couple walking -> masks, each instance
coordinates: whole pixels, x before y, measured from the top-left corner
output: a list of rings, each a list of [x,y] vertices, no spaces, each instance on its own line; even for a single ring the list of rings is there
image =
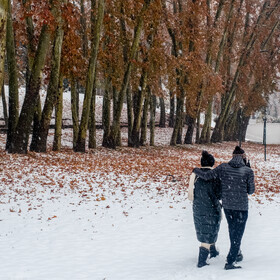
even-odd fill
[[[255,189],[254,180],[254,175],[249,163],[246,159],[246,155],[243,149],[238,146],[234,149],[232,159],[227,163],[223,163],[214,169],[213,168],[215,161],[214,157],[206,151],[202,151],[201,164],[201,168],[195,168],[190,178],[188,197],[193,201],[193,213],[195,228],[198,241],[202,243],[199,249],[198,268],[207,265],[206,260],[210,254],[210,258],[220,255],[215,246],[217,240],[221,219],[221,208],[223,207],[225,215],[227,220],[230,240],[230,248],[225,266],[225,270],[241,268],[241,266],[237,266],[236,262],[242,261],[243,257],[240,248],[242,238],[245,228],[248,215],[248,194],[253,194]],[[219,200],[223,201],[221,205]]]

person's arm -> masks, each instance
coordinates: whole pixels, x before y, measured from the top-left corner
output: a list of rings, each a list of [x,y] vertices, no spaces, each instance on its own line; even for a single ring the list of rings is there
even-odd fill
[[[253,171],[251,168],[250,171],[248,179],[247,191],[249,195],[253,194],[255,190],[254,175]]]
[[[213,179],[219,178],[219,173],[221,168],[220,166],[222,165],[219,165],[219,166],[212,170],[207,171],[205,172],[201,170],[198,168],[194,168],[193,172],[199,177],[202,178],[202,179],[207,181]]]
[[[193,172],[190,177],[189,183],[188,194],[188,199],[191,201],[195,200],[194,199],[194,188],[195,178],[196,176]]]
[[[215,179],[214,182],[214,192],[216,196],[217,199],[220,200],[221,200],[222,192],[221,183],[219,179]]]

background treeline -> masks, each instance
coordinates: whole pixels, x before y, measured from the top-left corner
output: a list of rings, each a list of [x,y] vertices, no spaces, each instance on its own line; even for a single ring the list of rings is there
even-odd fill
[[[150,130],[150,145],[154,145],[155,107],[157,101],[161,108],[160,126],[168,125],[174,129],[169,145],[192,143],[193,139],[198,143],[219,142],[225,140],[236,140],[240,131],[244,139],[250,115],[266,106],[270,94],[275,91],[279,79],[280,37],[280,0],[274,0],[12,0],[0,0],[0,82],[4,107],[8,104],[5,114],[8,127],[6,149],[12,153],[26,153],[29,149],[38,152],[45,152],[52,113],[55,109],[55,133],[53,149],[58,151],[61,145],[62,103],[64,84],[70,84],[73,128],[73,150],[80,152],[85,151],[87,142],[90,148],[96,148],[96,133],[95,104],[97,88],[103,92],[102,126],[104,131],[102,146],[114,148],[121,144],[120,120],[123,104],[127,102],[128,146],[135,147],[146,144],[147,126]],[[22,85],[26,90],[23,105],[19,112],[19,89]],[[39,92],[42,87],[46,88],[47,94],[45,102],[41,104]],[[211,132],[211,122],[213,111],[217,115],[215,128]],[[9,85],[9,101],[5,100],[4,81]],[[79,94],[84,94],[82,111],[79,115]],[[205,113],[204,126],[200,129],[200,114]],[[170,109],[167,122],[165,114],[167,102]],[[186,134],[182,135],[184,125],[188,126]],[[29,144],[30,133],[33,138]]]

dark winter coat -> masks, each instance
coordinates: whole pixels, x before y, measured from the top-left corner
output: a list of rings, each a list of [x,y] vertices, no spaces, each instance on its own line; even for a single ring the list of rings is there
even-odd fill
[[[234,155],[231,161],[222,164],[215,168],[215,169],[204,172],[197,168],[194,169],[194,173],[201,178],[205,180],[209,180],[218,179],[221,181],[222,191],[222,204],[225,209],[245,211],[249,210],[248,209],[248,194],[253,194],[255,189],[254,180],[254,174],[251,168],[245,165],[243,160],[242,155]]]
[[[202,179],[197,177],[194,186],[193,214],[195,227],[198,241],[205,243],[211,244],[216,242],[220,225],[221,217],[221,206],[219,201],[221,193],[221,189],[220,185],[219,180],[214,180],[206,181]],[[211,169],[205,168],[199,170],[204,173]]]

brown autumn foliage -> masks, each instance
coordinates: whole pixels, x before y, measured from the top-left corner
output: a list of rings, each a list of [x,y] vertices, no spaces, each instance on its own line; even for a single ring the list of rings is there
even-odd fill
[[[195,120],[201,112],[205,112],[209,103],[214,99],[216,103],[213,109],[218,116],[216,140],[223,141],[222,132],[232,113],[239,108],[244,109],[244,114],[248,116],[266,105],[269,94],[276,90],[279,77],[280,30],[279,25],[280,5],[278,0],[233,0],[229,1],[215,0],[211,1],[191,0],[184,1],[180,0],[106,0],[102,31],[97,61],[96,86],[104,91],[106,79],[109,79],[111,95],[118,95],[125,81],[126,66],[132,61],[132,69],[127,81],[133,93],[138,91],[142,73],[147,71],[147,85],[154,96],[165,96],[167,92],[179,96],[183,95],[185,104],[181,109],[186,108],[186,113]],[[27,45],[31,43],[35,50],[38,46],[42,25],[47,25],[51,33],[51,41],[44,69],[45,84],[49,83],[49,76],[51,69],[51,57],[57,20],[53,7],[62,12],[64,34],[62,47],[61,74],[67,80],[74,79],[80,86],[85,87],[90,56],[89,52],[93,33],[96,14],[99,0],[84,0],[82,10],[82,2],[77,0],[28,0],[17,0],[13,4],[13,17],[18,64],[23,78],[26,70]],[[139,17],[143,18],[143,23],[136,57],[131,61],[132,45]],[[32,41],[27,33],[26,18],[31,19],[33,28]],[[141,9],[147,5],[145,12]]]

